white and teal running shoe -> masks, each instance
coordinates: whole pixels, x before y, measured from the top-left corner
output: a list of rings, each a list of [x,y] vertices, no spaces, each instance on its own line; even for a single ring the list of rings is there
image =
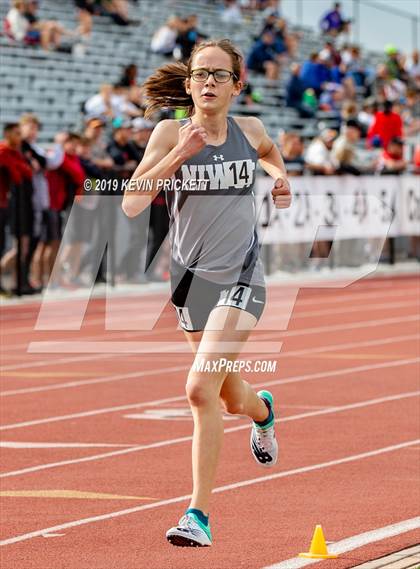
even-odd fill
[[[267,425],[261,426],[253,422],[252,425],[250,440],[251,451],[257,463],[266,468],[272,467],[276,464],[278,457],[278,444],[275,435],[275,423],[273,407],[273,397],[270,391],[261,390],[257,394],[258,396],[266,401],[273,412],[273,418]]]
[[[212,537],[209,523],[207,526],[202,523],[194,513],[189,513],[181,517],[177,526],[173,527],[167,531],[166,536],[167,540],[174,546],[187,547],[203,547],[212,545]]]

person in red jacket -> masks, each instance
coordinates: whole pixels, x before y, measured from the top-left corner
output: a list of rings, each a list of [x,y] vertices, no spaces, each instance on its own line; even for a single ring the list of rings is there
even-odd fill
[[[376,113],[372,124],[369,129],[367,135],[369,145],[378,145],[378,141],[381,147],[386,149],[390,141],[394,138],[403,138],[403,122],[401,116],[397,113],[393,111],[393,103],[390,101],[385,101],[384,106],[384,110]]]
[[[51,284],[57,284],[59,267],[53,271],[62,235],[62,212],[73,203],[74,198],[82,193],[85,174],[79,158],[76,154],[76,148],[80,140],[80,135],[73,133],[57,133],[55,142],[62,145],[64,150],[63,161],[57,169],[47,171],[46,175],[48,180],[50,199],[50,207],[46,213],[46,217],[38,246],[34,256],[33,277],[42,281],[43,275],[47,274],[51,279]]]
[[[19,215],[19,230],[23,264],[29,250],[30,237],[32,230],[31,188],[32,170],[20,150],[22,141],[20,126],[16,123],[7,123],[4,128],[4,140],[0,141],[0,255],[1,259],[0,266],[0,274],[9,270],[14,271],[16,266],[17,246],[17,233],[16,220]],[[13,247],[2,257],[5,246],[5,231],[8,222],[14,239]],[[26,272],[24,270],[23,281],[23,293],[28,285]],[[19,191],[20,204],[19,211],[16,211],[16,195]],[[4,290],[0,287],[0,293]]]

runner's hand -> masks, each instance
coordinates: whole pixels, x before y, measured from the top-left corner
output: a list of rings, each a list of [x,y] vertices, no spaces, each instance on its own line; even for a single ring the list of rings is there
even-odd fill
[[[271,192],[272,194],[274,206],[278,209],[287,208],[291,205],[292,197],[289,183],[286,178],[278,178],[275,182],[274,186]]]
[[[206,146],[207,134],[205,128],[189,123],[188,123],[179,128],[179,138],[177,148],[185,161],[198,153]]]

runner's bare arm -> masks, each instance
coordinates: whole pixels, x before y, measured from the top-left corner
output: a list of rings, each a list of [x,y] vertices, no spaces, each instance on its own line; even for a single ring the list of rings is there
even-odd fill
[[[182,159],[179,152],[175,151],[175,147],[177,142],[177,136],[178,126],[175,121],[167,120],[159,122],[153,131],[146,148],[144,156],[130,180],[128,187],[125,192],[122,204],[122,208],[128,217],[133,217],[141,213],[151,202],[159,192],[161,188],[157,188],[156,181],[161,178],[170,177],[182,163]],[[146,183],[150,184],[149,180],[154,180],[151,191]]]
[[[248,117],[246,120],[246,127],[250,141],[257,150],[260,165],[274,180],[274,186],[271,193],[276,208],[286,208],[290,206],[291,202],[291,195],[290,186],[287,177],[287,172],[279,150],[277,146],[268,135],[261,120],[254,117]]]
[[[157,181],[169,179],[179,169],[183,162],[198,152],[205,146],[206,134],[203,128],[188,123],[180,127],[178,121],[172,120],[164,120],[159,123],[154,130],[148,144],[143,158],[133,175],[123,198],[122,208],[128,217],[133,217],[141,213],[151,202],[163,187],[163,184]]]

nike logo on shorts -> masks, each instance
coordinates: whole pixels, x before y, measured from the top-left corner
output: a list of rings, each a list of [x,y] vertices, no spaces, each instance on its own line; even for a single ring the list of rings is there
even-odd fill
[[[252,300],[253,302],[258,303],[264,304],[264,301],[257,300],[255,296],[252,298]]]

